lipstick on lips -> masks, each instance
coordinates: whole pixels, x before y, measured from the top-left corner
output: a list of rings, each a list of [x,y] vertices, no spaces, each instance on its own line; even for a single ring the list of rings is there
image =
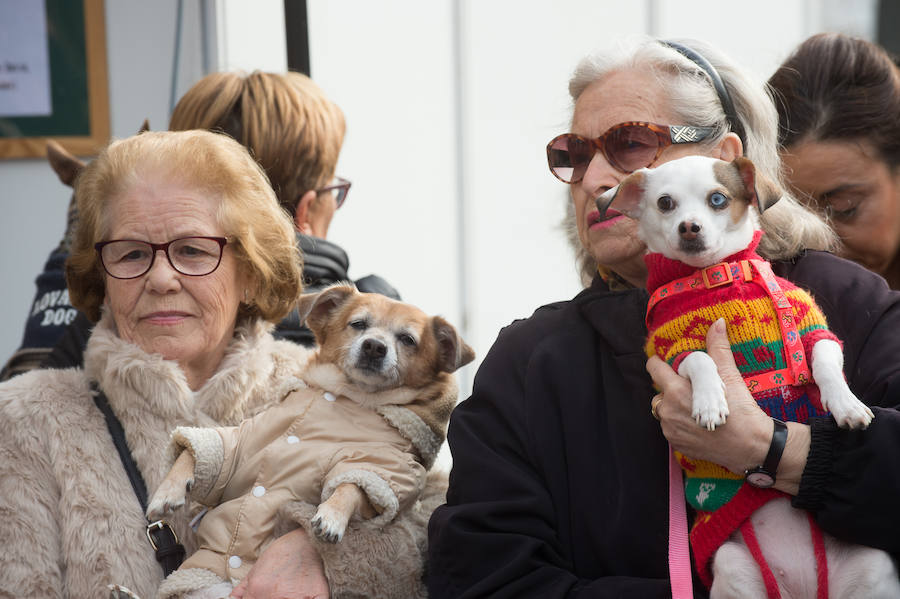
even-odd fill
[[[604,228],[610,226],[621,217],[623,217],[623,214],[613,209],[607,209],[604,216],[601,219],[601,213],[598,211],[592,211],[587,215],[589,230],[595,230]]]

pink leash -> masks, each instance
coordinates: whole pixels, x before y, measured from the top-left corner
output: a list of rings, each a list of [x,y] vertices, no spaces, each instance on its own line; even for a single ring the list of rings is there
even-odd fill
[[[669,447],[669,543],[668,554],[670,580],[673,599],[693,599],[693,590],[688,538],[686,510],[681,467],[677,461],[670,444]]]

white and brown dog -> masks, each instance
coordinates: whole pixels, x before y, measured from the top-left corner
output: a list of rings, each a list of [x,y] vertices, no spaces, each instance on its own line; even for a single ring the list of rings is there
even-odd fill
[[[730,163],[702,156],[691,156],[634,172],[596,201],[602,219],[610,207],[638,222],[638,234],[648,247],[648,355],[658,354],[691,382],[693,397],[692,414],[699,424],[711,430],[726,422],[728,406],[715,364],[705,352],[705,334],[712,323],[724,317],[736,362],[755,400],[783,427],[781,420],[803,421],[830,412],[841,427],[866,428],[873,418],[872,411],[855,397],[843,377],[843,353],[838,339],[827,330],[825,319],[809,294],[773,274],[770,265],[755,252],[761,235],[758,216],[781,197],[779,186],[759,175],[751,161],[741,157]],[[686,474],[686,497],[699,514],[690,535],[700,578],[711,588],[711,597],[825,597],[843,598],[900,597],[896,568],[887,552],[842,543],[824,534],[806,512],[792,508],[787,496],[771,488],[777,466],[735,474],[718,465],[678,456]]]
[[[227,592],[246,572],[272,537],[277,509],[287,502],[299,500],[318,505],[311,531],[322,540],[339,543],[354,515],[375,526],[386,524],[417,499],[445,435],[447,422],[458,395],[453,372],[474,359],[474,353],[445,319],[428,316],[416,307],[375,294],[360,293],[349,285],[339,284],[301,298],[300,313],[317,338],[318,348],[301,375],[303,383],[277,404],[239,426],[214,429],[178,428],[172,435],[171,455],[178,455],[171,470],[149,502],[148,517],[154,519],[185,504],[187,495],[210,508],[197,527],[199,549],[160,587],[161,596],[205,597],[205,591]]]

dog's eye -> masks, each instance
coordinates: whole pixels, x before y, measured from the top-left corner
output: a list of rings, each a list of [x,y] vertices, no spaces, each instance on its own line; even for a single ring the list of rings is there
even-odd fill
[[[398,341],[404,345],[411,347],[415,347],[416,343],[415,339],[411,335],[403,333],[397,336]]]
[[[658,207],[661,211],[666,212],[673,210],[675,207],[675,202],[669,195],[664,195],[657,200]]]
[[[722,209],[728,205],[728,198],[723,194],[719,192],[715,192],[710,195],[708,202],[710,206],[717,209]]]
[[[367,328],[367,324],[365,320],[361,319],[356,319],[358,320],[351,321],[349,324],[350,327],[356,330],[364,330]]]

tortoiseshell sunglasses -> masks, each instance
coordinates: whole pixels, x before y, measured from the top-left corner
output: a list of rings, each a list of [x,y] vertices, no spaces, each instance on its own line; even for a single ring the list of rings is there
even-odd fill
[[[653,164],[665,148],[673,144],[694,143],[704,140],[715,132],[715,127],[668,126],[645,122],[623,122],[612,127],[595,140],[572,133],[565,133],[554,138],[547,146],[547,157],[550,170],[559,180],[570,184],[580,182],[596,152],[600,151],[612,167],[626,174]]]

